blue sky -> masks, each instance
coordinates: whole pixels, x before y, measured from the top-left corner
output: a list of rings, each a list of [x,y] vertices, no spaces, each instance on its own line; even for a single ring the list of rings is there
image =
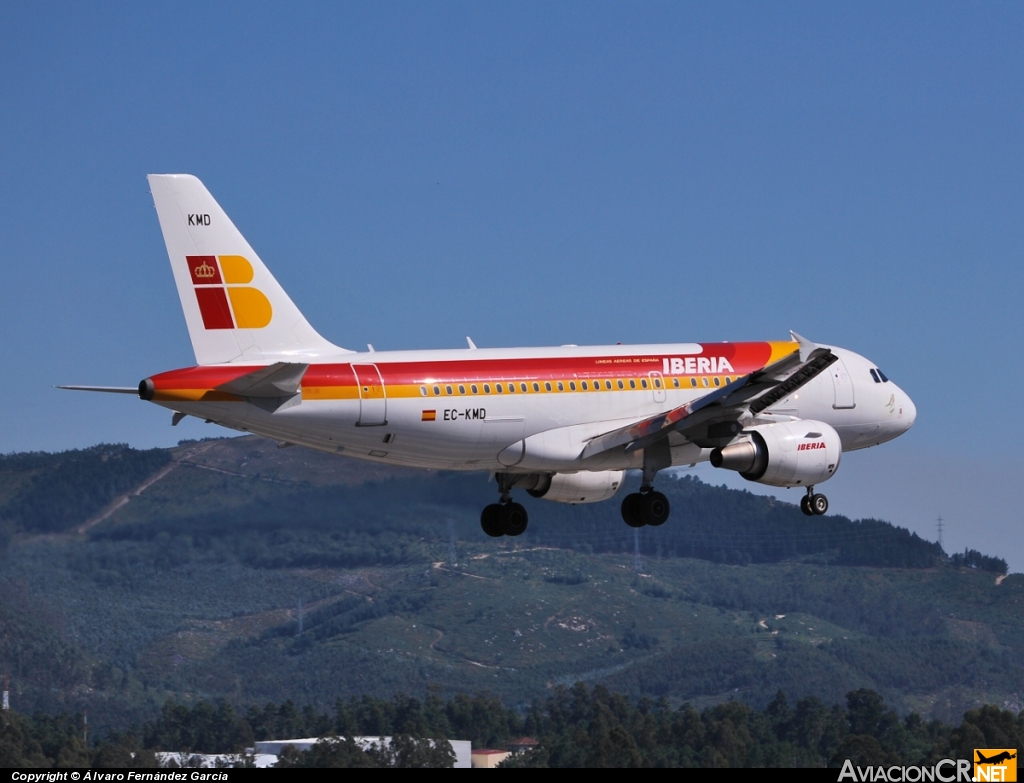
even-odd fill
[[[918,425],[898,442],[848,457],[828,488],[834,512],[885,517],[932,537],[937,515],[947,518],[946,549],[980,548],[1024,569],[1016,479],[1022,472],[1020,301],[1024,295],[1024,7],[1019,4],[606,4],[588,3],[159,4],[9,3],[0,5],[0,322],[6,382],[0,388],[0,451],[72,448],[111,440],[145,447],[224,432],[189,420],[173,430],[165,412],[129,398],[56,392],[53,383],[135,384],[144,376],[194,361],[144,176],[151,172],[190,172],[201,177],[307,316],[326,337],[348,348],[462,347],[467,333],[481,346],[786,338],[789,329],[866,354],[912,395],[919,409]]]

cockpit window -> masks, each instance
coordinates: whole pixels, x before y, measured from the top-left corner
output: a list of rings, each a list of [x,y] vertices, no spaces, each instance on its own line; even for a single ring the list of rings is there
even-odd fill
[[[879,383],[881,382],[878,374],[876,370],[872,368],[869,371],[875,383]]]
[[[884,382],[888,382],[889,380],[885,375],[880,369],[877,369],[877,372],[883,383]]]

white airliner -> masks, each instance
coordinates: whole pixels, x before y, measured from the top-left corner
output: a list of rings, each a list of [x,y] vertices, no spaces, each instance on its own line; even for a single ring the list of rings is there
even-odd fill
[[[585,503],[609,499],[620,489],[626,469],[643,470],[642,489],[623,498],[622,517],[630,526],[661,525],[670,516],[668,499],[653,487],[658,471],[708,460],[751,481],[781,487],[806,487],[800,506],[807,515],[826,513],[829,501],[813,488],[833,476],[844,452],[876,445],[902,435],[915,422],[916,410],[910,398],[866,358],[845,349],[815,344],[793,333],[790,341],[766,342],[490,349],[469,348],[456,350],[353,352],[326,341],[310,325],[202,183],[191,175],[150,175],[149,182],[198,365],[153,375],[134,388],[66,386],[61,388],[131,393],[174,411],[173,425],[189,415],[278,441],[378,462],[435,469],[493,471],[501,499],[483,510],[480,523],[489,536],[519,535],[527,528],[527,511],[510,497],[513,487],[554,502]]]

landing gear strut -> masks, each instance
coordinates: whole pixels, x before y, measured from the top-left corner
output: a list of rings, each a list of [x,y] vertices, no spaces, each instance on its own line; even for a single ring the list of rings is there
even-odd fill
[[[800,504],[801,511],[807,516],[824,515],[828,510],[829,505],[827,497],[822,494],[814,494],[814,486],[808,486],[806,495],[801,499]]]
[[[629,494],[623,499],[621,510],[623,519],[629,527],[639,528],[646,525],[659,526],[666,522],[670,514],[670,505],[666,495],[653,489],[654,477],[659,470],[671,465],[671,456],[667,439],[663,439],[644,448],[643,482],[639,492]]]
[[[481,516],[481,526],[484,532],[489,536],[497,538],[505,535],[512,536],[520,536],[528,527],[528,514],[525,508],[520,504],[512,501],[510,496],[511,484],[506,476],[500,474],[498,478],[501,495],[500,503],[487,505],[483,510]]]

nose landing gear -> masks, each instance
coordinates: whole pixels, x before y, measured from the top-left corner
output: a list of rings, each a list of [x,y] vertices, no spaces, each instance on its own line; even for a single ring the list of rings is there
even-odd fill
[[[824,515],[828,510],[829,505],[827,497],[822,494],[814,494],[814,486],[808,486],[806,495],[801,499],[800,504],[801,511],[807,516]]]

